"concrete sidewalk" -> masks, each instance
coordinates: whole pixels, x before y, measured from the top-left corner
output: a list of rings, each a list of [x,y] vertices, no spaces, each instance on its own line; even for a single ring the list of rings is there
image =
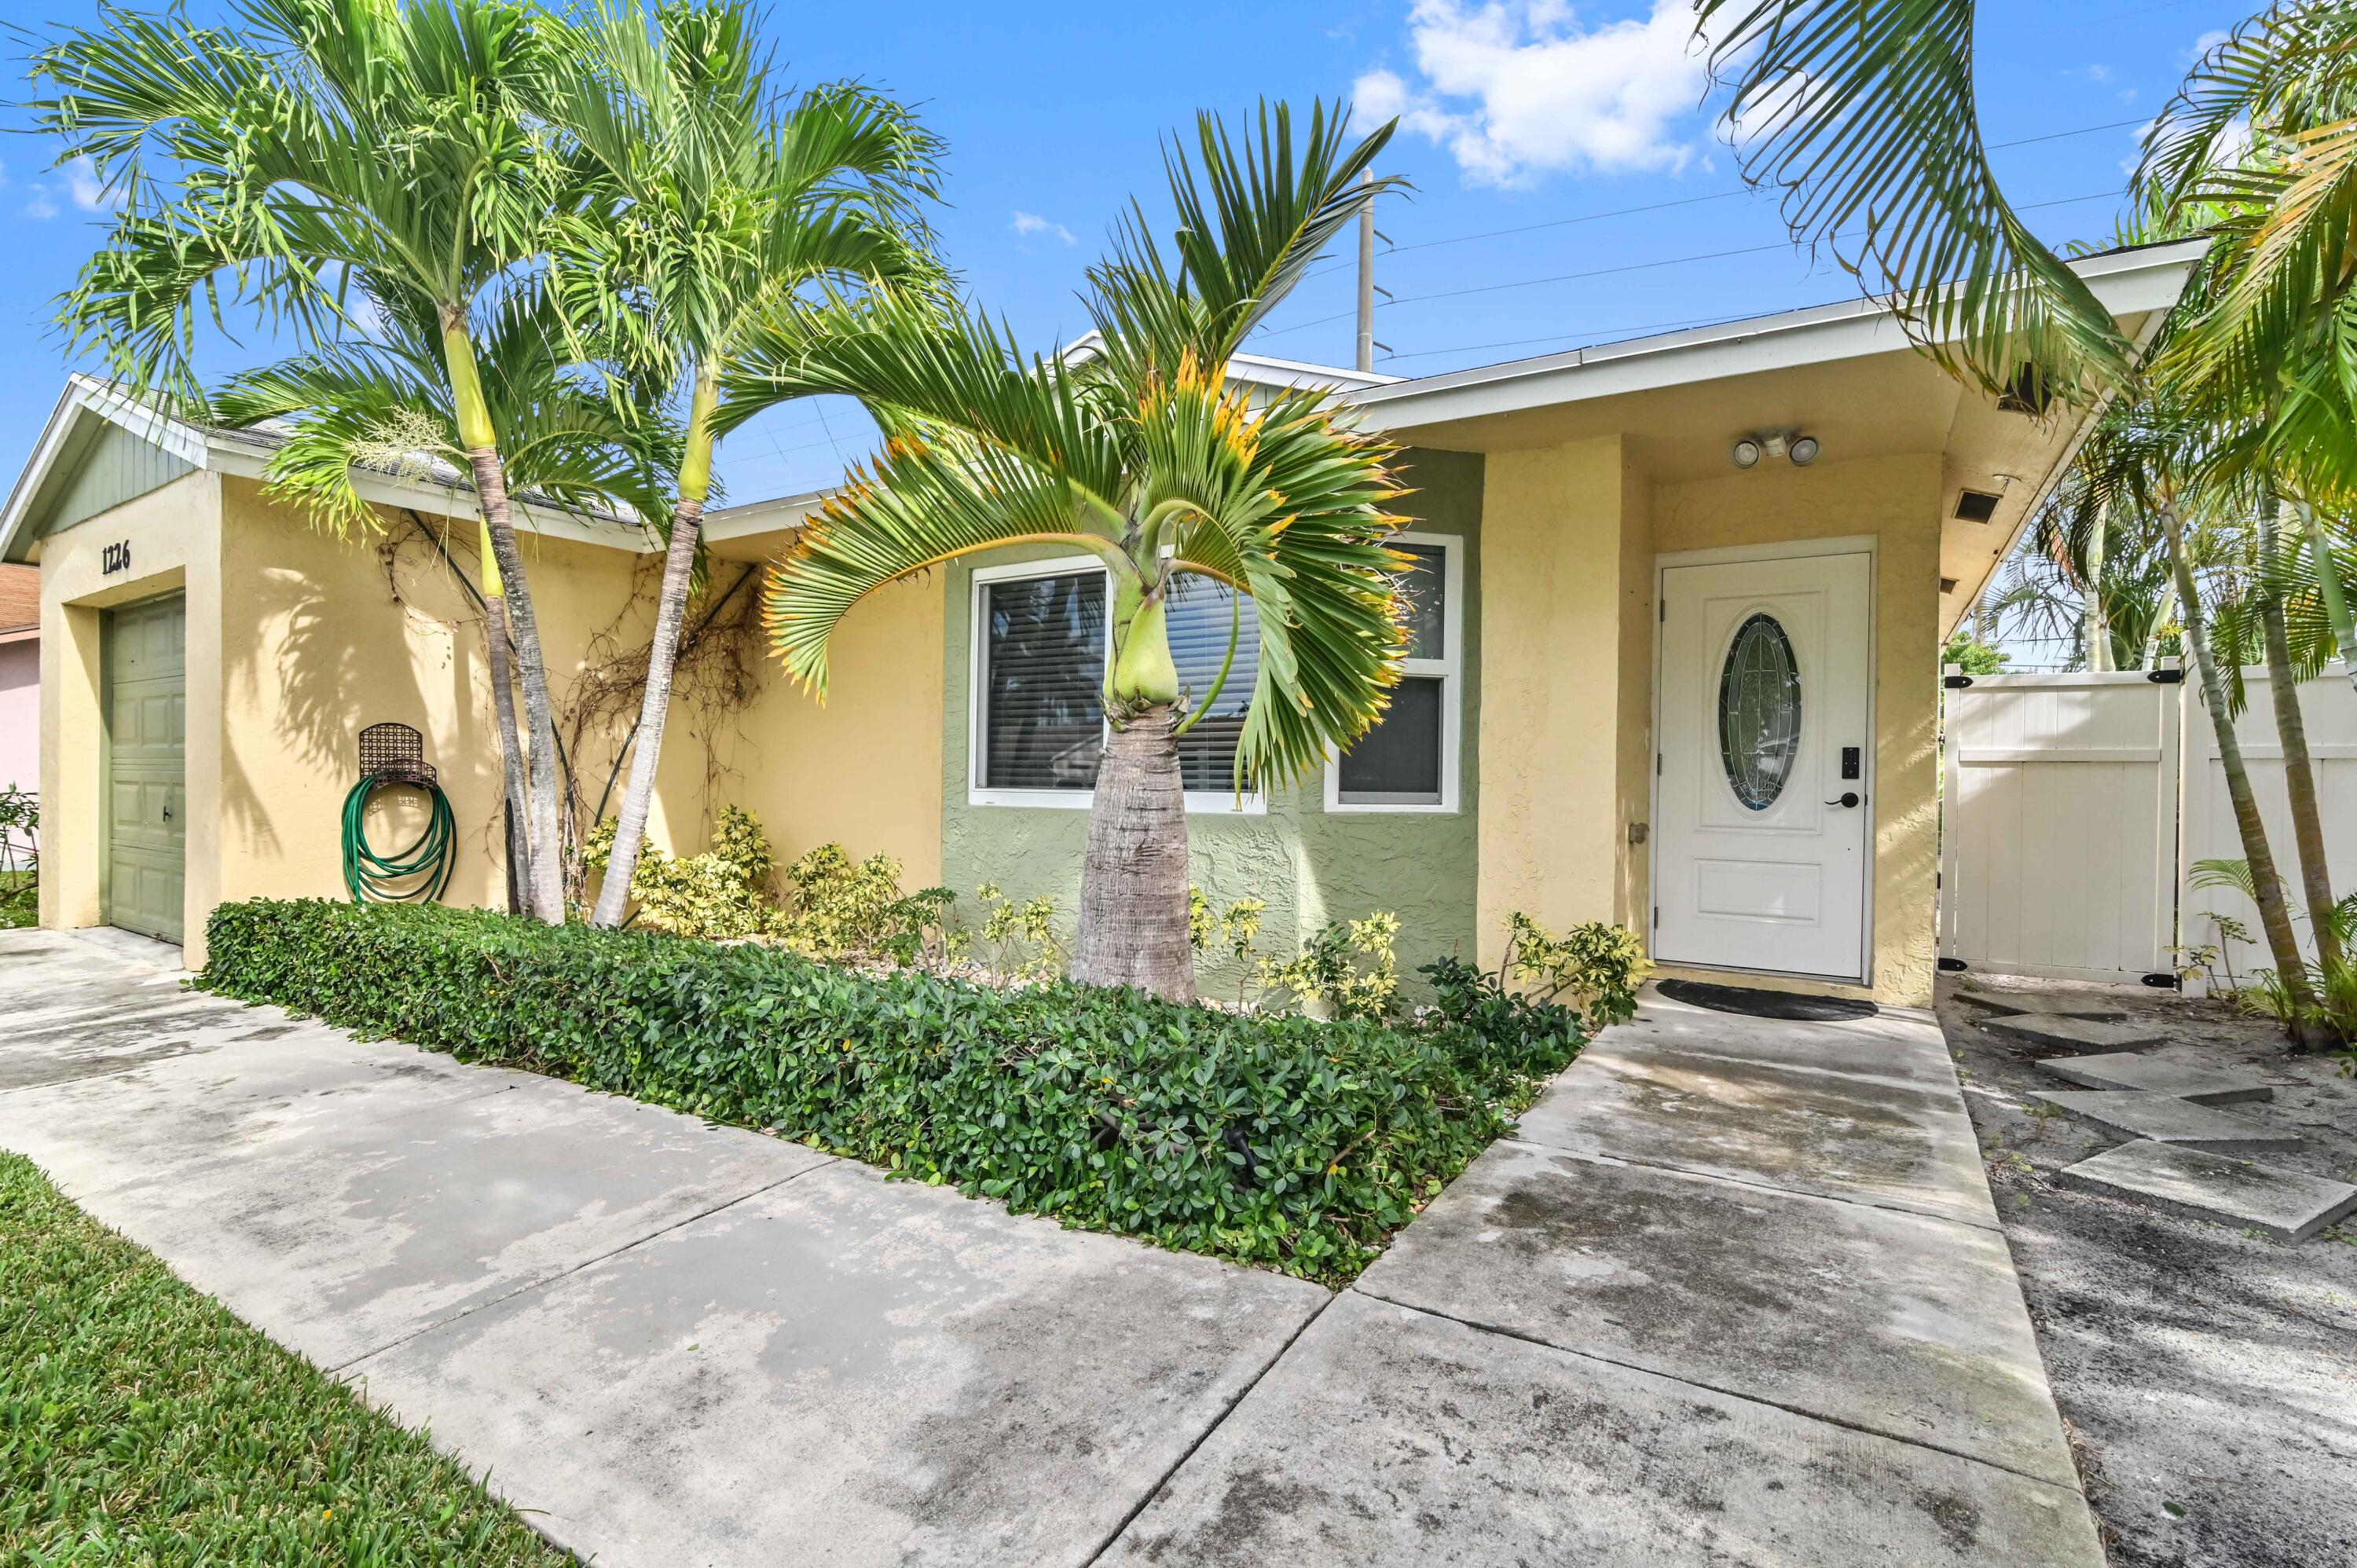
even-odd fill
[[[172,975],[69,935],[0,932],[0,1144],[38,1160],[69,1195],[280,1340],[347,1376],[492,1480],[557,1540],[601,1563],[2101,1563],[1938,1031],[1910,1019],[1838,1026],[1759,1023],[1657,1004],[1591,1051],[1351,1289],[1337,1295],[1297,1281],[1060,1228],[753,1133],[175,990]]]

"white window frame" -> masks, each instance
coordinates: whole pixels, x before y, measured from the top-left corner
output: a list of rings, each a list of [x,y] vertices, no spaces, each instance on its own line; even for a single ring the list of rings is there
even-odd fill
[[[1442,552],[1443,606],[1442,658],[1408,660],[1402,664],[1402,676],[1441,677],[1441,800],[1437,802],[1393,803],[1343,800],[1340,777],[1340,755],[1329,755],[1325,772],[1325,811],[1330,814],[1454,814],[1461,810],[1461,740],[1462,714],[1464,538],[1457,535],[1408,532],[1393,536],[1397,542],[1436,548]]]
[[[1093,789],[1053,789],[987,788],[982,780],[982,764],[985,755],[987,616],[985,609],[985,589],[993,584],[1096,571],[1106,577],[1106,610],[1110,618],[1114,587],[1106,563],[1098,555],[1083,553],[1042,560],[974,567],[970,575],[969,610],[967,767],[967,803],[972,806],[1088,810],[1093,803]],[[1265,815],[1268,807],[1265,791],[1254,790],[1239,799],[1232,791],[1185,791],[1186,809],[1190,815]],[[1111,637],[1108,626],[1107,660],[1111,659]]]

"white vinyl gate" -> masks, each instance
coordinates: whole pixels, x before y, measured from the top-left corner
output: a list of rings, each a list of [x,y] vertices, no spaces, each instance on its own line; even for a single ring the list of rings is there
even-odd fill
[[[2228,914],[2257,937],[2256,909],[2238,892],[2191,886],[2194,865],[2244,855],[2217,757],[2214,731],[2194,680],[2179,685],[2171,671],[1975,677],[1945,692],[1940,937],[1942,967],[2094,981],[2161,983],[2179,967],[2178,950],[2221,942],[2212,912]],[[2335,890],[2357,890],[2357,697],[2338,664],[2299,690]],[[2246,705],[2235,723],[2273,851],[2296,908],[2303,908],[2266,671],[2245,669]],[[2263,945],[2223,942],[2235,975],[2269,963]]]
[[[1941,919],[1942,967],[2093,981],[2133,982],[2172,970],[2181,687],[2150,678],[2170,671],[1982,676],[1946,692]]]
[[[2214,728],[2195,694],[2188,699],[2184,755],[2182,940],[2190,949],[2215,943],[2224,950],[2222,967],[2240,976],[2270,964],[2255,908],[2248,898],[2229,889],[2192,887],[2193,867],[2205,859],[2242,859],[2244,854],[2218,757]],[[2357,889],[2357,694],[2337,663],[2315,681],[2301,683],[2298,692],[2333,888],[2341,897]],[[2234,725],[2272,852],[2295,911],[2305,912],[2271,692],[2265,670],[2245,670],[2246,703]],[[2249,931],[2255,944],[2222,940],[2212,912],[2227,913]],[[2315,949],[2306,918],[2294,921],[2311,962]],[[2206,982],[2198,976],[2187,988],[2199,993]]]

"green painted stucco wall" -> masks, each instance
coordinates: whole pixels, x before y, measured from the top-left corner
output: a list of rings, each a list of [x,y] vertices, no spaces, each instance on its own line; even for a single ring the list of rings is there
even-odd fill
[[[1269,790],[1266,814],[1194,813],[1189,821],[1192,878],[1219,907],[1250,895],[1268,903],[1259,951],[1289,958],[1305,936],[1328,923],[1388,908],[1402,919],[1399,953],[1403,976],[1440,954],[1475,954],[1480,607],[1478,591],[1483,460],[1480,455],[1411,450],[1401,460],[1412,493],[1400,503],[1415,532],[1454,536],[1463,541],[1462,703],[1458,811],[1328,814],[1322,775]],[[1071,808],[974,805],[969,802],[973,565],[961,561],[945,572],[942,876],[971,918],[975,886],[991,881],[1016,898],[1054,897],[1067,938],[1076,919],[1087,811]],[[1233,994],[1236,967],[1206,954],[1198,972],[1205,994]],[[1070,554],[1068,548],[998,552],[982,559],[990,565]]]

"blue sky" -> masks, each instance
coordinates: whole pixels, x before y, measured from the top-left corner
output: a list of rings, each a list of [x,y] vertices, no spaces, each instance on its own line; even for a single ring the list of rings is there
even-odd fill
[[[1378,311],[1376,336],[1394,351],[1377,368],[1416,375],[1852,295],[1851,280],[1792,251],[1770,199],[1745,195],[1714,128],[1721,107],[1688,51],[1684,0],[1564,5],[1558,0],[1344,0],[1323,6],[1201,0],[1181,8],[1030,2],[993,6],[908,0],[892,6],[778,7],[770,30],[795,81],[860,77],[912,101],[950,145],[943,247],[975,298],[1041,349],[1087,328],[1075,295],[1110,223],[1133,192],[1160,213],[1159,138],[1205,107],[1241,116],[1260,98],[1346,97],[1405,119],[1381,169],[1413,181],[1414,196],[1386,202],[1378,221],[1399,250],[1378,259],[1377,280],[1401,300]],[[2050,242],[2109,233],[2139,125],[2169,97],[2203,36],[2233,25],[2250,6],[2208,0],[1983,0],[1976,42],[1982,115],[1991,143],[2045,137],[1996,154],[2007,190]],[[46,323],[52,300],[99,239],[97,193],[75,170],[46,171],[56,149],[23,134],[0,140],[0,215],[12,255],[0,293],[0,450],[28,453],[69,364]],[[732,502],[830,485],[866,450],[873,429],[855,407],[829,403],[780,408],[730,439],[720,467]],[[1251,348],[1287,358],[1350,361],[1351,269],[1336,264],[1280,307]],[[23,28],[95,16],[79,0],[0,0],[0,16]],[[268,351],[251,340],[219,370]]]

